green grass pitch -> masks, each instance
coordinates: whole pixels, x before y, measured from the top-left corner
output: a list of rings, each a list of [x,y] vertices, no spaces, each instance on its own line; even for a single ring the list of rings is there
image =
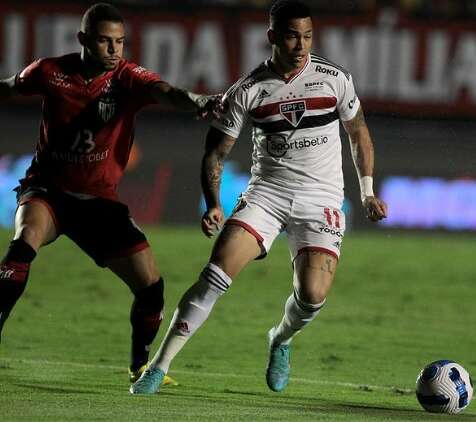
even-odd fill
[[[217,304],[209,320],[175,360],[170,372],[181,384],[177,387],[164,387],[158,396],[129,396],[126,371],[129,351],[129,330],[128,317],[131,298],[126,287],[107,271],[99,269],[69,240],[62,238],[42,250],[32,269],[28,288],[6,325],[0,350],[0,421],[225,421],[232,420],[255,421],[393,421],[456,420],[452,417],[426,413],[418,405],[413,391],[418,370],[433,360],[447,358],[458,362],[476,375],[476,263],[476,243],[474,236],[402,234],[397,232],[377,234],[351,233],[346,237],[333,291],[321,315],[295,339],[292,354],[292,377],[288,387],[282,394],[268,391],[264,378],[266,359],[266,331],[281,318],[284,302],[291,290],[291,271],[285,239],[278,239],[267,259],[250,265],[234,282],[231,289]],[[180,296],[195,279],[208,259],[212,243],[201,235],[198,228],[149,228],[147,232],[166,282],[166,318],[154,346],[156,350]],[[462,421],[476,420],[476,404],[455,418]],[[0,249],[5,250],[11,233],[0,230]]]

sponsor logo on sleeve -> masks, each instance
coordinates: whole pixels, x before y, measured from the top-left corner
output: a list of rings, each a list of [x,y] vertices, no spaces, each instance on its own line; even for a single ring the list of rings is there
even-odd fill
[[[69,80],[69,76],[61,72],[53,72],[50,81],[51,84],[58,87],[62,88],[67,89],[71,88],[71,84]]]
[[[224,116],[219,116],[221,117],[217,120],[226,127],[228,128],[232,128],[236,126],[235,125],[233,121],[229,119]]]
[[[226,116],[230,108],[230,103],[228,98],[226,98],[221,102],[221,106],[219,110],[219,116],[217,120],[217,121],[223,125],[228,128],[232,128],[236,126],[235,125],[234,121]]]
[[[356,100],[356,95],[354,95],[353,99],[349,101],[348,105],[349,109],[352,109],[354,107]]]
[[[141,74],[148,72],[149,71],[145,68],[141,66],[136,66],[138,67],[135,67],[132,71],[140,75]]]
[[[251,80],[246,82],[241,85],[241,88],[245,91],[246,91],[255,85],[258,81],[254,79]]]

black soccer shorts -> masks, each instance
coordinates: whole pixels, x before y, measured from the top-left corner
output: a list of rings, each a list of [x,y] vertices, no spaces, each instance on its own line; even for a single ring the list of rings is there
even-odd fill
[[[120,202],[101,198],[81,199],[53,188],[43,186],[23,184],[17,188],[17,201],[19,206],[32,201],[40,201],[47,207],[54,221],[59,234],[64,234],[77,244],[83,251],[95,261],[98,266],[106,267],[107,260],[131,255],[148,247],[149,245],[144,234],[132,219],[128,207]]]

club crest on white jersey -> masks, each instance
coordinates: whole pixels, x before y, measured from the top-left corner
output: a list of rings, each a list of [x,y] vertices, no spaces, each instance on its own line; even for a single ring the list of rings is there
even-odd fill
[[[348,121],[356,116],[360,103],[355,91],[351,75],[343,68],[317,55],[310,54],[305,65],[300,72],[289,80],[285,80],[275,72],[269,60],[263,63],[250,73],[236,82],[225,94],[224,101],[227,106],[221,117],[213,122],[213,126],[228,135],[237,139],[247,120],[252,124],[253,162],[251,172],[255,179],[265,180],[293,189],[303,189],[325,193],[333,199],[327,198],[326,204],[339,208],[343,198],[343,183],[341,149],[341,142],[339,134],[339,120]]]
[[[300,101],[287,103],[283,103],[279,105],[280,109],[280,114],[290,123],[295,127],[298,126],[306,110],[306,102],[302,100]]]

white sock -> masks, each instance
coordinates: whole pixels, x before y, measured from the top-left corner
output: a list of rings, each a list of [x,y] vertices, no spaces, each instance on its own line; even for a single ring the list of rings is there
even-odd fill
[[[215,303],[221,295],[227,291],[232,282],[231,278],[219,267],[210,262],[204,269],[201,274],[198,281],[185,293],[176,309],[168,330],[157,352],[151,362],[151,367],[159,367],[164,373],[168,372],[171,362],[189,339],[207,319]]]
[[[319,313],[325,302],[325,298],[321,303],[315,304],[309,304],[302,301],[294,291],[286,301],[284,315],[282,320],[278,326],[274,330],[272,342],[274,344],[290,344],[294,335],[298,333],[301,329],[312,321]]]

